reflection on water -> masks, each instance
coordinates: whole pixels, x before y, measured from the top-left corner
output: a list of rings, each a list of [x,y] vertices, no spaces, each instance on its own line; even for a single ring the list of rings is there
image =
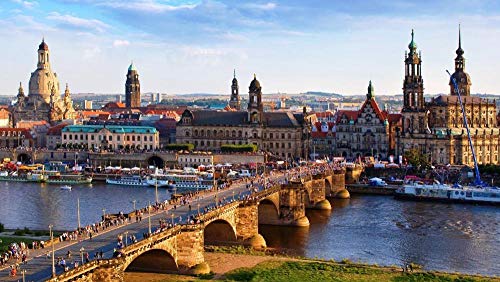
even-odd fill
[[[53,224],[56,230],[69,230],[77,227],[77,199],[80,198],[80,206],[81,224],[86,225],[100,220],[104,207],[106,213],[130,212],[133,208],[132,200],[136,200],[137,208],[146,206],[148,201],[155,202],[155,188],[114,186],[101,183],[89,185],[72,185],[72,191],[61,190],[59,185],[50,185],[33,183],[11,182],[0,182],[0,222],[4,224],[6,228],[18,228],[27,227],[31,229],[47,229],[48,224]],[[164,189],[158,189],[159,200],[170,199],[170,194]]]
[[[305,228],[270,226],[258,226],[269,247],[292,250],[294,254],[305,256],[339,260],[347,257],[351,260],[386,265],[400,265],[404,262],[414,262],[422,265],[428,269],[500,275],[500,219],[498,207],[401,201],[385,196],[355,196],[346,200],[332,200],[332,211],[306,211],[311,225]],[[56,185],[41,185],[33,183],[0,182],[0,221],[8,228],[27,227],[31,229],[47,229],[48,224],[54,224],[55,228],[61,230],[74,229],[77,224],[77,198],[80,198],[82,225],[100,220],[104,206],[107,214],[133,210],[132,200],[137,200],[137,207],[142,207],[155,200],[155,188],[126,187],[98,184],[91,186],[74,186],[72,191],[63,191]],[[158,189],[160,201],[171,197],[166,190]]]
[[[386,265],[401,265],[405,262],[415,262],[429,269],[499,275],[500,243],[499,214],[498,207],[398,201],[386,196],[355,196],[350,200],[332,200],[332,211],[307,211],[311,227],[303,229],[285,228],[270,226],[259,226],[259,231],[271,247],[289,249],[293,249],[295,254],[337,260],[347,258],[351,260]]]

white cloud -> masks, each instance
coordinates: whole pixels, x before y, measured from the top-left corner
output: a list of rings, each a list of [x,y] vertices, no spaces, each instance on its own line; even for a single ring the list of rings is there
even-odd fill
[[[267,2],[269,3],[259,4],[248,4],[248,7],[255,9],[264,10],[268,11],[269,10],[275,10],[273,9],[277,8],[277,4],[272,2]]]
[[[34,7],[34,6],[38,4],[39,3],[35,1],[21,0],[10,0],[13,2],[23,6],[24,7],[28,9],[30,9]]]
[[[109,7],[111,8],[125,10],[144,12],[153,13],[161,13],[171,11],[187,9],[191,9],[195,8],[198,4],[191,4],[179,5],[177,6],[159,3],[153,0],[141,0],[136,2],[128,1],[110,1],[100,2],[96,4],[99,6]]]
[[[77,17],[70,15],[63,15],[56,12],[51,12],[47,18],[47,19],[52,20],[60,24],[60,25],[76,29],[80,29],[91,30],[99,32],[103,32],[110,27],[110,26],[99,20],[95,19],[86,19]]]
[[[113,46],[116,47],[126,46],[130,45],[130,42],[127,40],[114,40],[113,42]]]

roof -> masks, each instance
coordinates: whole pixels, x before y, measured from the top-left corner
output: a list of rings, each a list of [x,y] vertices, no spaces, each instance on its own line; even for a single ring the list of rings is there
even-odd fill
[[[40,43],[38,51],[39,50],[43,50],[47,51],[48,50],[48,46],[45,42],[43,38],[41,43]]]
[[[103,107],[104,108],[126,108],[125,104],[121,102],[110,102],[106,103]]]
[[[62,132],[76,132],[95,133],[105,128],[113,133],[136,133],[140,134],[155,133],[157,132],[156,128],[147,126],[129,126],[109,125],[103,126],[105,125],[68,125],[62,129]]]
[[[42,126],[45,127],[49,127],[50,125],[47,121],[43,120],[38,120],[40,121],[21,121],[17,122],[16,126],[20,128],[33,128]]]
[[[367,104],[369,103],[374,110],[375,113],[379,119],[383,121],[384,120],[387,118],[385,112],[381,111],[378,105],[378,104],[374,98],[366,99],[358,113],[362,113]]]
[[[134,64],[132,63],[134,62],[132,62],[129,67],[128,70],[129,71],[137,71],[137,70]]]
[[[203,126],[239,126],[248,124],[248,113],[244,111],[204,111],[206,110],[194,111],[186,110],[183,115],[189,115],[190,112],[193,116],[192,125]],[[265,126],[272,127],[300,127],[303,122],[302,114],[296,115],[289,112],[263,112],[263,122]]]
[[[389,123],[391,123],[391,124],[399,122],[401,120],[402,116],[401,114],[393,113],[389,113],[387,116]]]
[[[47,135],[53,135],[51,136],[57,135],[55,136],[60,136],[61,133],[63,128],[67,126],[69,124],[63,123],[62,123],[55,126],[49,128],[47,132]]]
[[[9,110],[8,110],[4,108],[0,108],[0,119],[9,119],[9,117],[10,113]]]
[[[430,105],[447,105],[452,104],[459,103],[458,96],[454,95],[438,95],[440,96],[434,98],[430,101]],[[482,103],[484,104],[492,101],[489,101],[480,97],[472,96],[462,96],[462,102],[465,104],[473,104],[471,103],[478,104]]]
[[[336,122],[339,123],[343,116],[346,116],[348,120],[356,120],[358,116],[359,112],[360,111],[354,110],[339,110],[337,114],[337,118]]]
[[[311,132],[311,137],[314,138],[323,138],[327,137],[328,133],[333,134],[332,136],[335,136],[335,132],[333,132],[333,129],[335,125],[335,123],[331,122],[317,122],[313,125],[316,129],[315,131],[314,128]],[[328,129],[326,132],[322,131],[322,126],[325,125],[329,128]]]

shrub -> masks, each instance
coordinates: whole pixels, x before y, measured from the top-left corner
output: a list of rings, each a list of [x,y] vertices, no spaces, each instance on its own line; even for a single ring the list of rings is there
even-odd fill
[[[1,222],[0,225],[0,234],[2,231],[3,233],[5,229],[3,224]]]
[[[233,145],[227,144],[221,146],[221,151],[224,152],[256,152],[258,148],[257,149],[257,145],[251,144]]]

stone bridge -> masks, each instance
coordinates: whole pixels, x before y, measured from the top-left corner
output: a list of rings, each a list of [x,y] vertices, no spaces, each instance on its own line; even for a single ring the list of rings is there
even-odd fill
[[[332,209],[327,197],[337,196],[342,198],[349,197],[348,193],[345,189],[344,176],[344,171],[331,171],[289,182],[288,184],[277,185],[253,194],[245,200],[239,200],[215,209],[198,217],[201,223],[189,225],[178,225],[122,249],[119,257],[106,260],[93,261],[53,278],[48,281],[77,281],[81,282],[94,281],[122,281],[125,271],[134,271],[164,273],[175,273],[196,274],[207,273],[211,270],[204,260],[204,246],[210,244],[240,244],[257,248],[266,248],[266,241],[259,233],[258,224],[302,226],[308,226],[309,222],[305,213],[306,208],[323,209]]]

